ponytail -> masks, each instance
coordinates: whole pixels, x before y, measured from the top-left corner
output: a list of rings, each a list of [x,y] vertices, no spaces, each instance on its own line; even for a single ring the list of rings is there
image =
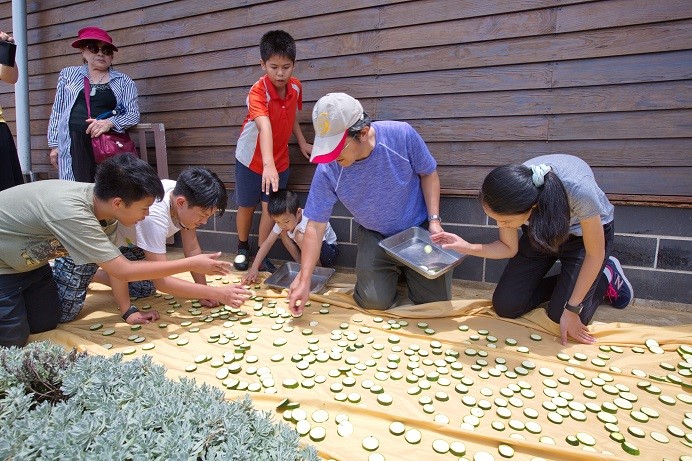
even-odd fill
[[[532,168],[524,165],[504,165],[491,171],[483,182],[480,195],[481,201],[494,212],[501,215],[520,215],[532,210],[529,220],[528,237],[533,247],[545,253],[554,253],[569,237],[569,207],[566,190],[557,175],[544,165]]]
[[[537,205],[529,217],[529,237],[533,247],[545,253],[556,253],[559,247],[568,239],[570,222],[569,207],[566,191],[562,182],[554,172],[550,171],[544,177],[544,183],[539,189]]]

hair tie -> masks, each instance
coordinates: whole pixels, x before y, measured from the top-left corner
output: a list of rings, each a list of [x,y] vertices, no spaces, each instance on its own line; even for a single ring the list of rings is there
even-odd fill
[[[544,184],[545,180],[545,175],[551,171],[551,167],[544,164],[538,165],[530,165],[532,172],[532,181],[535,187],[540,187]]]

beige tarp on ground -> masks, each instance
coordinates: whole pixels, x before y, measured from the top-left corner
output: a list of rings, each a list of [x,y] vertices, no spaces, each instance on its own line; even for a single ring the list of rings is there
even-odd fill
[[[562,347],[555,335],[558,331],[541,309],[513,322],[495,317],[487,300],[463,300],[420,306],[404,306],[388,312],[369,312],[356,308],[350,295],[351,285],[328,285],[325,294],[313,296],[304,316],[295,320],[277,315],[285,312],[285,294],[263,288],[254,290],[264,301],[247,301],[242,310],[246,315],[229,312],[208,322],[203,321],[215,311],[203,307],[197,313],[189,300],[159,297],[137,300],[137,306],[151,305],[163,315],[160,321],[134,331],[117,316],[109,290],[96,284],[89,297],[86,310],[74,321],[48,333],[32,336],[32,340],[46,339],[95,354],[112,354],[133,346],[137,351],[128,358],[149,354],[166,367],[171,378],[183,376],[225,388],[224,384],[261,389],[250,393],[258,409],[273,410],[285,398],[300,404],[311,429],[323,426],[327,436],[318,442],[305,435],[302,440],[315,445],[323,457],[344,460],[382,459],[372,453],[382,454],[386,460],[457,460],[461,456],[433,451],[433,443],[444,452],[447,443],[462,441],[467,459],[484,459],[481,451],[501,460],[500,444],[512,446],[515,459],[541,458],[550,460],[613,459],[609,452],[619,459],[677,459],[692,452],[691,378],[681,375],[679,345],[692,345],[692,325],[658,328],[623,323],[591,326],[599,344]],[[239,352],[225,367],[234,369],[223,382],[210,361],[198,364],[195,372],[184,371],[202,353],[216,359],[231,359],[241,343],[249,346],[242,357]],[[406,431],[418,429],[423,437],[418,444],[409,444],[403,435],[392,435],[389,425],[396,420],[404,424]],[[638,448],[640,456],[630,456],[610,435],[609,430],[619,430],[625,440]],[[612,407],[613,423],[607,429],[602,419],[609,420],[588,402]],[[373,453],[363,449],[363,441],[370,436],[376,438],[379,446]],[[646,339],[655,338],[662,348],[657,355],[643,345]],[[338,422],[347,417],[354,431],[337,433]],[[226,389],[226,396],[231,400],[249,391]],[[283,381],[292,379],[309,387],[287,388]],[[208,343],[210,337],[230,337],[228,344]],[[389,394],[393,403],[384,406],[376,400],[383,394]],[[146,338],[141,344],[128,340],[133,334]],[[565,438],[579,434],[576,446],[570,445]],[[104,329],[115,328],[113,336],[103,336]],[[90,331],[91,324],[102,323],[102,329]],[[323,303],[329,303],[328,313],[321,313]],[[177,345],[180,338],[189,340],[186,345]],[[114,345],[110,350],[103,349],[104,342]],[[155,346],[148,351],[142,349],[147,343]],[[427,322],[427,333],[418,323]],[[349,428],[349,423],[341,423],[342,431]],[[275,419],[284,420],[283,410]],[[379,386],[382,394],[371,392]]]

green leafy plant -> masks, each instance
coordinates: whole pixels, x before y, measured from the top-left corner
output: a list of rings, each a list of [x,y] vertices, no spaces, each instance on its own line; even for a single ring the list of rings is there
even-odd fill
[[[7,388],[16,385],[24,386],[25,393],[31,394],[33,401],[40,403],[45,400],[55,403],[66,398],[60,389],[61,381],[61,373],[72,365],[75,361],[86,356],[86,353],[79,353],[74,349],[68,353],[61,347],[49,342],[39,342],[25,348],[0,348],[0,397]]]
[[[249,396],[233,401],[225,401],[221,390],[207,385],[197,386],[193,380],[172,381],[164,376],[165,369],[153,363],[149,356],[123,363],[120,354],[109,358],[94,356],[78,357],[57,374],[61,380],[62,400],[37,402],[18,379],[7,387],[7,379],[0,388],[0,425],[4,429],[0,441],[0,459],[143,460],[188,460],[291,461],[319,459],[313,446],[301,447],[298,434],[286,424],[272,421],[272,413],[254,410]],[[20,351],[10,349],[8,363],[13,363]]]

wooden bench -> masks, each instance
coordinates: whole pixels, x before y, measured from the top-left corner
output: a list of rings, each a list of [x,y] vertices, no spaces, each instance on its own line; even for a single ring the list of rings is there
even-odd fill
[[[148,152],[147,133],[153,133],[154,147],[156,162],[158,176],[162,179],[169,179],[166,147],[165,130],[163,123],[141,123],[132,127],[127,130],[130,135],[135,141],[137,145],[139,156],[142,160],[148,162]]]

